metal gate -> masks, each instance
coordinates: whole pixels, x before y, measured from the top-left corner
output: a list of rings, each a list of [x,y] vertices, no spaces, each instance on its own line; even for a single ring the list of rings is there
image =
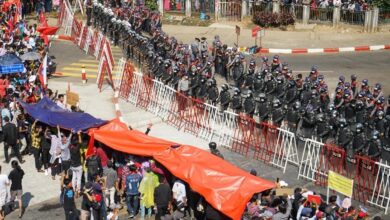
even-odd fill
[[[217,8],[216,17],[217,21],[241,21],[241,1],[232,1],[222,0],[217,3]]]

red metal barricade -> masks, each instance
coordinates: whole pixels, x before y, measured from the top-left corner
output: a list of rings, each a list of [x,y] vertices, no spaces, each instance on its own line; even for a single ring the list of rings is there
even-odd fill
[[[233,136],[232,148],[230,149],[234,152],[247,156],[250,146],[253,146],[255,142],[254,139],[254,127],[256,123],[253,118],[243,114],[240,114],[237,118],[237,126],[235,129]]]
[[[108,62],[106,61],[104,61],[102,65],[100,76],[98,80],[98,87],[101,93],[102,90],[102,87],[104,82],[105,76],[109,68],[108,66]]]
[[[278,127],[268,123],[264,122],[260,124],[256,123],[254,127],[253,126],[254,146],[254,159],[260,160],[261,161],[265,163],[270,163],[272,160],[274,156],[275,152],[275,148],[278,138],[278,131],[277,129]]]
[[[58,13],[57,26],[62,26],[63,19],[64,17],[65,7],[64,3],[61,3],[60,6],[60,8]]]
[[[142,78],[142,82],[140,87],[140,91],[139,92],[136,106],[145,109],[146,111],[148,107],[151,100],[151,96],[153,85],[153,80],[150,78],[146,76],[143,76]]]
[[[79,46],[81,50],[82,49],[83,50],[85,46],[86,40],[88,33],[88,26],[86,25],[82,28],[81,32],[82,30],[82,34],[81,39]]]
[[[354,199],[355,199],[361,202],[366,202],[372,194],[376,183],[376,177],[378,170],[378,166],[376,163],[377,161],[370,158],[366,156],[357,155],[355,156],[356,160],[356,168],[354,172],[353,177],[352,176],[350,177],[354,179]]]
[[[74,43],[77,44],[78,42],[78,41],[82,27],[81,22],[78,22],[76,18],[74,18],[72,24],[71,37]]]
[[[119,88],[119,96],[124,99],[127,100],[128,100],[131,88],[134,86],[133,83],[134,70],[134,66],[132,65],[128,62],[126,62],[124,69],[124,70],[120,84]]]
[[[103,49],[106,41],[107,41],[106,37],[104,37],[101,39],[100,46],[98,56],[97,58],[98,60],[101,59],[103,53]]]
[[[320,163],[319,164],[316,177],[316,184],[325,187],[327,186],[327,177],[328,173],[330,170],[342,175],[345,175],[345,171],[346,155],[345,150],[339,147],[339,146],[328,144],[326,144],[322,147],[321,152],[319,158]]]
[[[184,125],[184,132],[190,133],[196,136],[199,134],[200,128],[201,118],[203,117],[203,113],[205,108],[204,103],[202,100],[192,98],[188,98],[189,102],[188,107],[186,111],[184,111],[184,119],[183,117]]]
[[[113,67],[115,65],[115,61],[112,53],[110,41],[108,40],[104,41],[106,42],[107,52],[108,52],[107,56],[108,54],[108,59],[109,59]]]
[[[167,123],[175,127],[179,130],[180,130],[183,124],[183,120],[187,107],[188,109],[189,98],[184,95],[180,93],[176,92],[175,99],[174,101],[173,99],[169,108],[167,120]]]
[[[98,31],[94,31],[94,32],[91,38],[90,44],[88,50],[88,54],[94,56],[96,44],[98,39],[98,35],[99,33]]]

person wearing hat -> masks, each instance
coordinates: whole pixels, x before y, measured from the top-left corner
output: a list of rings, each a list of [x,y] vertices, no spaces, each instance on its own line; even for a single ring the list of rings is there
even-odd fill
[[[144,175],[141,181],[139,189],[140,194],[141,206],[141,218],[145,217],[146,211],[148,214],[148,218],[150,218],[152,213],[152,207],[154,204],[154,192],[155,188],[159,185],[158,178],[156,174],[152,172],[149,161],[145,163],[143,163],[143,167],[145,171]]]
[[[87,182],[84,186],[83,190],[81,192],[82,198],[81,207],[81,211],[80,220],[89,220],[91,215],[91,213],[90,212],[93,200],[92,191],[92,184],[91,182]]]

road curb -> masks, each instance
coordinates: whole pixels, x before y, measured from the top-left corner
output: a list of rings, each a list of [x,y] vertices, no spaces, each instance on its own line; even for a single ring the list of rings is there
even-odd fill
[[[63,35],[49,35],[49,37],[50,39],[63,40],[71,41],[72,39],[72,37],[71,36]]]
[[[390,44],[386,45],[382,45],[362,46],[349,47],[329,48],[306,48],[286,49],[264,48],[260,49],[260,51],[256,54],[265,54],[269,53],[282,54],[308,54],[331,53],[352,52],[374,51],[385,50],[390,50]],[[240,51],[244,51],[246,52],[250,50],[246,48],[245,48],[240,48]]]

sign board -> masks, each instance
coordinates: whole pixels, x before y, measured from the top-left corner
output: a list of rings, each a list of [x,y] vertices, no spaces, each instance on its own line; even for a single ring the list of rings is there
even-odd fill
[[[260,29],[257,33],[257,37],[260,38],[265,36],[265,29]]]
[[[329,171],[328,176],[328,192],[330,188],[331,189],[336,191],[346,196],[351,197],[352,197],[353,193],[353,180],[336,173],[332,171]]]
[[[72,106],[72,105],[76,106],[79,101],[79,95],[76,93],[69,91],[67,91],[66,94],[66,102],[67,104]]]
[[[240,35],[240,27],[236,25],[236,34],[239,35]]]
[[[275,191],[275,195],[278,196],[283,196],[284,194],[289,195],[294,195],[294,189],[292,188],[277,188]]]
[[[262,29],[258,26],[256,26],[252,28],[252,37],[257,37],[257,32],[261,30]]]

